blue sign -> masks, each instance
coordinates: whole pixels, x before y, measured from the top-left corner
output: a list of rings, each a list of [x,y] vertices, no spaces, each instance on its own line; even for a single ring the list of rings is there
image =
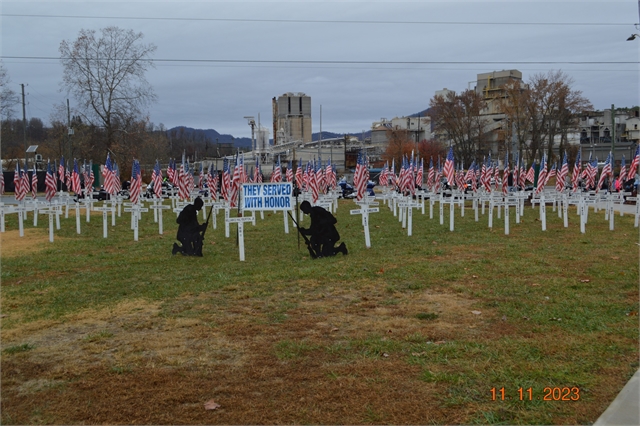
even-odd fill
[[[242,185],[241,192],[241,199],[240,203],[242,211],[260,211],[271,210],[280,211],[291,210],[293,207],[293,187],[291,182],[279,182],[275,183],[246,183]]]

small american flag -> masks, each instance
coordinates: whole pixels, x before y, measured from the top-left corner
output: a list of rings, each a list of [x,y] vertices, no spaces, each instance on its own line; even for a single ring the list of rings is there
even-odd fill
[[[113,168],[112,163],[110,159],[110,155],[108,153],[105,165],[102,171],[102,174],[104,178],[104,188],[107,193],[112,195],[116,193],[115,182],[115,177]]]
[[[315,158],[313,162],[309,169],[308,185],[310,190],[312,194],[312,202],[315,203],[319,200],[319,189],[318,182],[316,177],[315,168]]]
[[[625,181],[627,177],[627,173],[626,166],[625,158],[624,154],[622,155],[620,171],[619,176],[620,181],[623,182]]]
[[[592,159],[590,153],[590,158],[584,172],[587,183],[587,188],[592,189],[595,185],[595,179],[597,172],[597,159]]]
[[[526,178],[527,174],[526,171],[526,167],[523,160],[520,162],[519,181],[519,185],[522,190],[524,190],[526,183]]]
[[[557,174],[556,181],[556,191],[561,192],[564,190],[565,182],[568,175],[568,169],[567,154],[565,151],[562,164],[560,169]]]
[[[507,195],[508,193],[508,179],[510,171],[509,165],[508,150],[505,155],[503,174],[502,183],[502,191],[503,195]]]
[[[452,187],[454,184],[454,160],[453,147],[450,147],[444,166],[443,173],[447,180],[449,185]]]
[[[555,162],[549,171],[548,172],[545,181],[545,186],[547,185],[551,178],[556,176],[557,169],[557,165]]]
[[[273,182],[281,182],[282,180],[282,174],[281,169],[280,156],[278,156],[277,163],[274,164],[270,181]]]
[[[303,173],[301,165],[302,163],[302,159],[300,159],[297,164],[296,168],[295,177],[295,183],[298,189],[302,190],[304,180]]]
[[[58,173],[60,184],[60,189],[62,192],[62,184],[64,183],[65,173],[65,163],[64,156],[61,156],[61,158],[58,167]],[[108,153],[107,160],[109,159],[109,155]]]
[[[236,156],[236,164],[234,168],[233,177],[231,183],[231,188],[229,192],[230,207],[236,207],[238,204],[238,198],[242,177],[242,167],[237,154]]]
[[[536,161],[532,162],[531,166],[526,175],[526,180],[532,183],[534,182],[535,178],[535,170],[534,168],[535,162]]]
[[[416,187],[422,188],[423,187],[424,169],[424,162],[422,157],[420,161],[420,166],[417,171],[415,181]]]
[[[137,160],[133,160],[131,181],[130,190],[130,201],[134,204],[138,204],[140,199],[141,189],[141,176],[140,165]]]
[[[513,185],[517,187],[519,184],[519,180],[520,162],[519,153],[516,153],[516,159],[513,170],[512,175],[513,175],[512,179]]]
[[[629,179],[635,178],[640,161],[640,144],[639,144],[636,149],[635,153],[630,165],[628,173]]]
[[[293,174],[292,163],[291,159],[288,164],[288,166],[286,170],[286,181],[288,182],[292,182],[294,177]]]
[[[326,177],[324,173],[324,170],[322,166],[322,161],[323,160],[319,159],[316,169],[316,178],[318,182],[318,186],[320,194],[325,194],[327,188]]]
[[[225,201],[229,202],[229,194],[231,183],[228,158],[223,160],[223,169],[222,178],[221,191],[221,195]]]
[[[327,180],[327,185],[328,189],[332,189],[336,188],[337,185],[336,176],[335,170],[331,163],[331,161],[329,158],[325,171],[325,176]]]
[[[37,197],[37,193],[38,181],[37,172],[34,166],[34,169],[32,173],[31,181],[32,197],[35,200]]]
[[[4,174],[1,162],[0,163],[0,195],[3,195],[5,191],[5,187]]]
[[[360,151],[358,154],[356,167],[354,175],[354,185],[356,189],[356,197],[358,201],[364,197],[367,183],[366,178],[366,161],[364,152]]]
[[[76,159],[74,159],[74,165],[71,177],[71,190],[78,196],[81,192],[81,187],[80,176]]]
[[[159,161],[157,159],[154,168],[151,179],[153,183],[153,190],[155,195],[158,199],[162,198],[162,173]]]
[[[540,171],[538,176],[538,180],[536,190],[536,194],[541,193],[544,188],[544,186],[546,182],[547,170],[547,166],[546,157],[543,153],[542,160],[540,166]]]
[[[388,182],[388,161],[387,161],[384,166],[380,174],[379,179],[379,184],[382,186],[387,186]]]
[[[434,185],[435,176],[435,172],[433,163],[433,159],[431,156],[430,161],[430,163],[428,172],[427,181],[427,188],[431,191],[433,191]]]
[[[572,192],[576,192],[578,188],[578,182],[580,177],[581,171],[581,151],[578,151],[574,165],[574,167],[572,173],[571,181],[572,187]]]
[[[214,201],[218,201],[218,179],[219,181],[218,175],[218,171],[213,169],[213,164],[211,164],[207,175],[208,180],[207,181],[207,186],[209,190],[209,194]]]
[[[56,191],[56,180],[54,174],[54,169],[48,161],[47,167],[47,171],[45,179],[45,197],[46,201],[50,202],[55,195]]]
[[[21,198],[21,194],[22,192],[21,188],[22,184],[21,172],[19,164],[19,162],[16,163],[16,168],[14,172],[14,180],[13,178],[14,186],[14,195],[16,200],[21,201],[25,198]]]
[[[598,192],[602,186],[604,182],[605,178],[612,175],[612,167],[611,163],[612,159],[611,156],[611,152],[610,152],[605,162],[596,188],[596,192]]]

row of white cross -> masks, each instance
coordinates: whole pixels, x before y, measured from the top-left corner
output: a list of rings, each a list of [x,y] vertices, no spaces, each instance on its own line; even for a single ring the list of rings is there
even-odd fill
[[[585,234],[590,205],[597,213],[599,205],[605,204],[605,220],[609,220],[610,230],[614,230],[614,205],[630,201],[635,201],[634,226],[638,227],[640,216],[640,203],[629,193],[596,193],[592,192],[564,193],[545,191],[533,196],[527,192],[513,192],[505,195],[495,192],[466,193],[458,191],[442,191],[438,192],[418,191],[415,196],[406,196],[384,187],[382,194],[375,196],[366,196],[360,201],[355,201],[359,208],[350,210],[350,215],[360,215],[364,232],[366,248],[370,248],[369,214],[379,212],[379,200],[383,201],[406,230],[408,237],[412,235],[414,209],[420,209],[424,216],[428,204],[430,220],[434,218],[434,205],[438,202],[440,224],[444,225],[444,208],[449,205],[449,229],[454,232],[455,208],[459,208],[461,218],[465,215],[466,202],[470,200],[476,223],[488,210],[488,227],[493,228],[494,210],[499,220],[503,211],[505,236],[509,234],[511,208],[515,209],[515,221],[517,225],[525,210],[525,201],[531,197],[532,208],[538,207],[542,230],[546,231],[546,208],[549,203],[563,220],[564,227],[568,227],[568,207],[575,204],[580,223],[580,232]],[[154,211],[154,222],[158,223],[159,235],[163,235],[163,210],[169,209],[178,215],[189,201],[180,201],[174,194],[170,198],[171,205],[164,205],[162,199],[150,199],[148,209],[142,201],[135,204],[125,201],[125,197],[117,196],[99,206],[94,206],[99,201],[89,197],[77,200],[67,193],[61,191],[52,202],[28,200],[15,204],[0,204],[0,232],[5,232],[5,215],[18,213],[19,236],[24,237],[24,223],[28,212],[33,212],[33,225],[37,227],[39,214],[47,214],[49,218],[49,241],[54,242],[54,228],[60,230],[60,216],[64,213],[68,219],[70,209],[75,207],[76,233],[81,234],[81,209],[85,210],[86,222],[90,222],[90,211],[101,211],[103,220],[103,239],[108,237],[108,217],[111,213],[111,227],[116,225],[116,213],[119,218],[123,210],[131,214],[131,228],[134,234],[134,240],[138,241],[138,223],[143,212]],[[250,222],[256,226],[255,211],[247,216],[232,217],[230,203],[223,201],[217,201],[209,197],[202,197],[204,202],[203,211],[204,221],[208,211],[212,211],[212,228],[217,229],[217,215],[224,210],[225,237],[230,238],[230,224],[236,223],[238,227],[238,241],[240,260],[245,261],[244,244],[244,222]],[[338,191],[331,191],[312,203],[335,213],[338,206]],[[289,233],[288,211],[283,211],[284,233]],[[302,193],[298,201],[311,200],[311,193]],[[304,217],[298,209],[290,209],[298,213],[297,222],[301,223]],[[264,212],[260,210],[260,217],[264,220]],[[199,194],[193,193],[191,199]],[[620,216],[624,214],[620,208]]]
[[[488,227],[493,229],[494,210],[499,220],[504,211],[504,229],[507,236],[510,231],[510,211],[513,207],[515,211],[515,222],[519,224],[524,212],[525,201],[531,197],[531,203],[534,209],[538,204],[539,218],[543,231],[546,231],[546,210],[547,204],[551,204],[554,211],[558,210],[558,216],[563,219],[564,227],[568,227],[568,208],[571,204],[576,206],[576,211],[580,218],[580,233],[586,233],[589,206],[593,206],[596,213],[599,205],[605,204],[605,220],[609,220],[610,230],[614,231],[614,206],[623,204],[627,201],[635,202],[634,226],[638,227],[640,216],[640,203],[627,192],[601,193],[590,192],[572,193],[552,191],[543,191],[539,194],[531,196],[530,192],[510,192],[506,196],[501,193],[489,192],[466,193],[458,191],[442,191],[438,192],[418,191],[415,196],[404,196],[390,189],[384,188],[383,193],[375,197],[376,200],[383,200],[402,224],[402,228],[407,230],[408,237],[412,235],[412,225],[413,209],[421,209],[425,215],[425,205],[429,204],[429,216],[432,220],[434,216],[434,205],[438,201],[440,225],[444,225],[444,206],[449,205],[449,225],[450,231],[454,231],[455,212],[456,205],[460,210],[460,216],[464,218],[466,202],[471,200],[471,207],[475,214],[475,221],[479,222],[479,214],[485,215],[485,207],[488,207]],[[366,207],[377,204],[371,196],[370,199],[359,203],[362,207],[358,212],[363,211]],[[368,229],[365,229],[365,245],[370,248]],[[624,212],[620,208],[620,215],[624,216]],[[363,213],[363,227],[366,220]],[[373,212],[378,210],[369,209],[368,212]]]

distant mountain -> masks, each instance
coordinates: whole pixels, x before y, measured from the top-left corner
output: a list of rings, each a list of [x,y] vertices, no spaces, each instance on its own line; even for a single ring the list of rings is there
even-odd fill
[[[208,140],[212,143],[233,143],[233,146],[239,148],[251,148],[251,138],[244,137],[236,138],[228,134],[221,134],[213,129],[198,129],[182,126],[178,126],[167,130],[167,134],[172,137],[183,137],[196,142],[203,142]]]
[[[251,149],[252,145],[251,138],[246,137],[236,138],[228,134],[221,134],[213,129],[198,129],[182,126],[178,126],[167,130],[167,134],[174,137],[185,137],[190,140],[197,142],[204,142],[208,140],[212,143],[233,143],[234,148],[240,148]],[[328,131],[322,131],[322,139],[339,138],[343,138],[346,133],[336,133]],[[371,137],[371,130],[364,132],[355,132],[347,133],[347,135],[365,139]],[[428,109],[409,115],[409,117],[427,116],[431,109]],[[320,131],[312,134],[312,141],[317,141],[320,135]],[[270,139],[270,143],[273,143],[273,139]]]

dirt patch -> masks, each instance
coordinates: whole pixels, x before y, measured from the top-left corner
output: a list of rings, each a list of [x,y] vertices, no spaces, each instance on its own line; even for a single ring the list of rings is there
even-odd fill
[[[24,230],[24,236],[20,238],[19,230],[7,230],[3,233],[0,233],[0,257],[5,258],[16,257],[24,255],[28,253],[35,253],[48,248],[49,239],[48,230],[36,228],[32,228],[25,226]]]

